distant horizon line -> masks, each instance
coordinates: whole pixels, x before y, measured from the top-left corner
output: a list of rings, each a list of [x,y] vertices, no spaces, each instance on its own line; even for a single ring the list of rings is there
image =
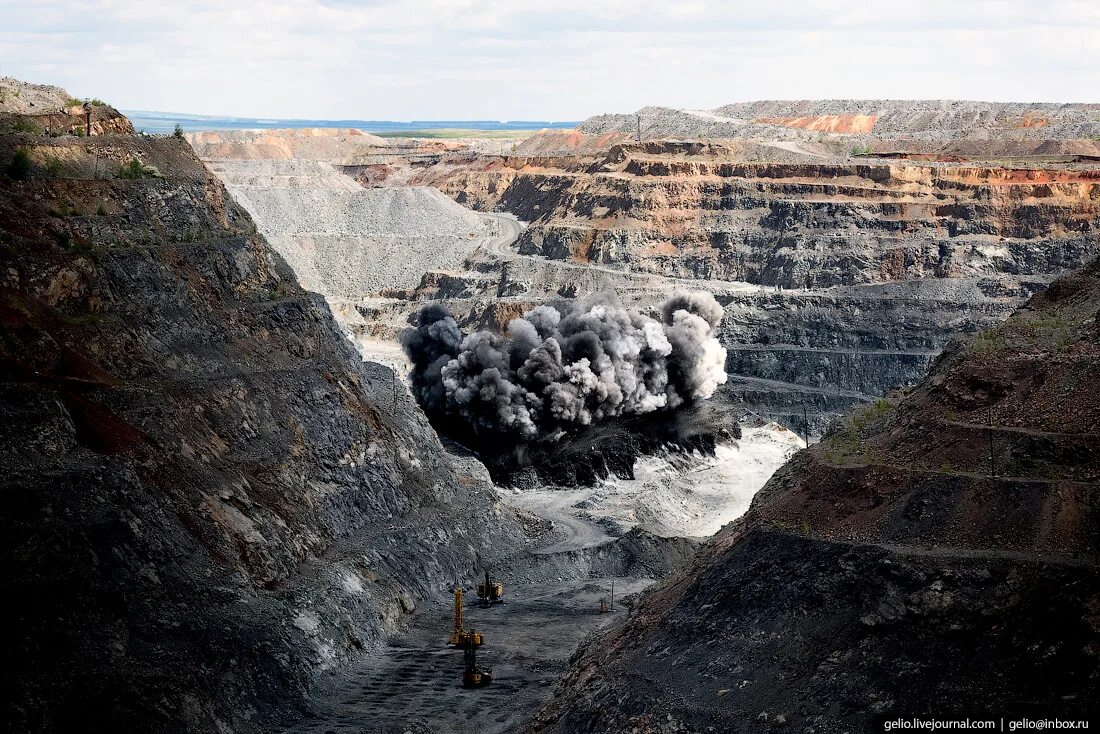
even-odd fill
[[[428,122],[436,123],[443,122],[495,124],[540,123],[555,126],[573,125],[580,124],[584,120],[551,120],[514,118],[510,119],[488,118],[433,118],[411,119],[375,118],[321,118],[204,114],[151,110],[119,109],[126,116],[133,114],[156,119],[181,119],[247,121],[279,122],[377,122],[390,124],[407,125]]]
[[[568,129],[576,127],[581,121],[521,120],[414,120],[293,118],[229,116],[121,109],[137,130],[149,133],[169,133],[178,125],[188,131],[197,132],[221,130],[300,128],[348,128],[361,130],[368,133],[389,133],[410,131],[454,129],[458,130],[497,131],[505,130],[518,131],[549,129]]]

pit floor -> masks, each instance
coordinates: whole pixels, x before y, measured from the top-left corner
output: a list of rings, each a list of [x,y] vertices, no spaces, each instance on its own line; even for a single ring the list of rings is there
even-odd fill
[[[589,634],[624,617],[629,597],[647,587],[652,579],[615,579],[616,604],[614,612],[599,613],[599,599],[609,597],[611,580],[586,580],[505,588],[505,604],[485,609],[471,593],[465,606],[466,628],[483,632],[486,640],[477,657],[480,668],[491,667],[494,679],[490,686],[474,690],[462,689],[463,652],[445,645],[453,626],[452,607],[437,605],[415,613],[408,632],[393,640],[387,648],[366,658],[361,665],[320,683],[313,696],[309,717],[285,731],[289,734],[441,734],[469,730],[490,734],[515,731],[549,700],[574,651]]]

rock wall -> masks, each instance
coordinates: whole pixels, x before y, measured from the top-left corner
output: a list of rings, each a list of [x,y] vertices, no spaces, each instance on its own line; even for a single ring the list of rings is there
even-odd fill
[[[876,717],[947,717],[985,712],[1006,717],[1071,718],[1094,713],[1100,690],[1097,642],[1100,638],[1100,461],[1095,430],[1100,421],[1100,260],[1094,260],[1079,273],[1057,281],[1001,326],[945,351],[924,381],[897,403],[881,401],[838,422],[821,443],[795,456],[757,495],[748,514],[730,524],[697,555],[689,569],[646,596],[626,625],[588,646],[530,732],[738,731],[749,728],[801,731],[862,731]]]
[[[738,164],[697,161],[637,159],[628,153],[623,161],[601,164],[598,171],[586,176],[530,173],[512,181],[499,203],[533,224],[519,244],[521,253],[605,264],[675,277],[738,281],[789,288],[808,288],[933,277],[945,278],[1006,272],[1025,274],[1059,271],[1080,264],[1092,251],[1100,208],[1100,170],[1044,171],[875,165]]]
[[[650,141],[639,144],[620,144],[586,155],[537,155],[443,161],[425,168],[414,180],[430,184],[471,207],[505,209],[529,223],[517,243],[521,257],[509,259],[488,287],[489,265],[476,265],[478,278],[449,276],[441,297],[474,299],[478,289],[529,298],[541,292],[570,297],[609,288],[628,300],[641,291],[696,287],[711,289],[726,307],[722,336],[732,379],[724,389],[765,415],[814,436],[852,405],[916,381],[950,337],[992,326],[1057,276],[1100,251],[1100,169],[1071,164],[998,167],[975,164],[855,162],[782,150],[799,160],[745,160],[767,143]]]
[[[17,147],[29,151],[33,168],[19,180],[0,174],[0,416],[0,471],[5,499],[0,525],[3,595],[19,619],[7,629],[2,718],[7,731],[262,731],[271,716],[297,702],[316,675],[375,647],[423,597],[443,593],[454,578],[515,550],[522,534],[510,510],[501,506],[483,476],[455,466],[389,369],[361,361],[320,298],[301,289],[294,275],[182,139],[129,136],[50,138],[25,134],[0,138],[0,169],[6,170]],[[119,167],[136,158],[144,167],[135,178],[119,178]]]

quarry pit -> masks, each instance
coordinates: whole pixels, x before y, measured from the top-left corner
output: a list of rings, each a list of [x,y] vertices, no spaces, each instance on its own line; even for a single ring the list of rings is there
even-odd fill
[[[538,132],[507,150],[495,140],[382,139],[355,129],[239,130],[141,137],[114,108],[99,108],[92,137],[47,134],[25,109],[1,111],[0,161],[8,172],[2,176],[5,416],[18,433],[4,467],[11,504],[8,591],[35,600],[11,684],[30,702],[11,714],[33,729],[40,711],[59,711],[62,722],[165,732],[184,719],[197,731],[380,732],[722,731],[744,720],[849,727],[923,689],[936,700],[1008,701],[1012,689],[1071,708],[1095,692],[1096,574],[1097,275],[1100,187],[1093,110],[1087,106],[853,101],[731,104],[711,111],[647,108],[636,115],[597,115],[575,130]],[[463,689],[463,652],[449,647],[455,586],[466,591],[466,626],[485,635],[477,663],[494,671],[491,686]],[[959,674],[956,629],[979,635],[1010,686]],[[486,571],[504,584],[504,605],[480,607],[475,588]],[[1042,679],[1027,676],[1012,650],[1049,648]],[[884,689],[886,660],[927,688]],[[28,97],[62,109],[69,95],[45,86]],[[683,693],[664,684],[669,669],[684,677]],[[410,350],[408,334],[421,329],[427,348]],[[985,625],[990,614],[1021,624]]]
[[[700,451],[668,444],[653,456],[630,455],[624,472],[605,453],[595,474],[560,471],[560,466],[591,466],[598,442],[571,458],[568,444],[550,450],[563,458],[557,470],[506,474],[485,455],[501,501],[536,521],[544,535],[527,550],[536,561],[507,566],[510,606],[480,614],[501,668],[492,692],[461,691],[438,643],[448,614],[444,603],[416,612],[404,635],[357,673],[326,681],[320,701],[296,732],[392,725],[433,732],[466,723],[487,731],[510,731],[551,694],[550,685],[574,647],[611,618],[595,614],[594,590],[606,588],[610,569],[622,588],[642,588],[676,568],[679,558],[748,509],[755,491],[798,450],[817,440],[831,418],[916,379],[950,336],[994,323],[1065,268],[1097,251],[1088,230],[1098,211],[1079,197],[1100,180],[1091,168],[1028,167],[1026,151],[1017,170],[988,167],[979,160],[953,164],[853,161],[837,143],[799,136],[700,143],[633,142],[601,133],[597,122],[566,140],[557,131],[531,137],[511,153],[496,155],[474,148],[424,151],[413,141],[395,144],[345,130],[192,136],[197,151],[245,205],[269,239],[325,297],[368,361],[377,358],[402,375],[414,367],[393,344],[424,304],[446,303],[462,329],[504,330],[510,321],[539,304],[596,296],[651,313],[663,296],[689,288],[711,293],[724,308],[720,339],[730,380],[713,399],[737,434]],[[354,217],[348,196],[378,205],[399,192],[404,208],[386,204],[391,230],[405,237],[398,271],[372,270],[372,282],[347,279],[367,262],[395,263],[369,228],[335,231],[330,223]],[[754,125],[857,136],[873,132],[875,115],[828,115],[816,118],[759,116]],[[434,233],[419,246],[402,218],[456,234],[441,248]],[[280,218],[309,200],[309,216],[294,215],[298,231],[288,231]],[[273,140],[292,152],[266,161]],[[699,125],[722,124],[724,118],[698,115]],[[302,191],[325,191],[322,197],[298,198]]]

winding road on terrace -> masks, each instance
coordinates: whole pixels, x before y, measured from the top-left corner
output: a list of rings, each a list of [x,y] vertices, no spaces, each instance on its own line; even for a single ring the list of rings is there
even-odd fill
[[[516,242],[524,229],[524,224],[520,222],[515,215],[504,213],[494,213],[478,212],[484,219],[494,222],[500,232],[480,247],[487,253],[503,259],[519,257],[514,248]]]
[[[574,490],[550,489],[526,490],[516,495],[508,496],[505,501],[510,504],[552,521],[555,529],[563,535],[559,540],[533,552],[539,555],[562,553],[594,547],[607,543],[613,540],[599,525],[579,516],[576,505],[594,495],[594,487]]]

